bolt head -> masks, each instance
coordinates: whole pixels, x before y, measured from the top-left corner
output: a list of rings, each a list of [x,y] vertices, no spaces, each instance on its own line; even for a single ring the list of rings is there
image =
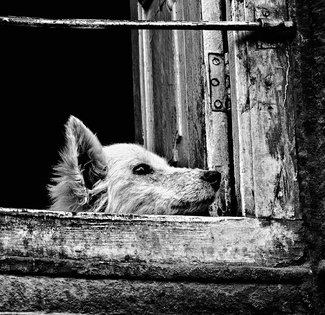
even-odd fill
[[[220,100],[215,100],[213,104],[213,106],[212,110],[220,110],[223,106],[222,101]]]
[[[211,85],[214,86],[219,86],[220,85],[220,81],[216,78],[212,78],[214,79],[211,79]]]
[[[220,65],[220,63],[221,63],[219,58],[215,57],[212,59],[212,64],[216,65]]]
[[[265,17],[269,17],[270,15],[270,11],[267,9],[262,9],[262,15]]]

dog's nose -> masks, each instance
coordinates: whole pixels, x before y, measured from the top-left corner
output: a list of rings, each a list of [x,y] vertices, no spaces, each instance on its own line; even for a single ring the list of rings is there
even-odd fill
[[[203,175],[201,177],[202,180],[209,182],[214,190],[216,191],[219,189],[221,180],[221,174],[217,171],[204,171]]]

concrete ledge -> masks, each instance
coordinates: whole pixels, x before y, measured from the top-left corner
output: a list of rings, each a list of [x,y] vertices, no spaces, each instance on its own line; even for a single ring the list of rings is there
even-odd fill
[[[47,312],[68,314],[73,313],[100,314],[236,314],[308,314],[308,296],[301,286],[289,284],[221,284],[190,282],[175,282],[147,281],[74,279],[70,278],[0,276],[0,308],[2,312]]]

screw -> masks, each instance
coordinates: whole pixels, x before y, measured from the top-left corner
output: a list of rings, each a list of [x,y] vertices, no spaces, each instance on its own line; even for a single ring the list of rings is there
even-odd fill
[[[221,62],[220,62],[219,58],[215,57],[212,59],[212,63],[215,65],[220,65]]]
[[[214,86],[219,86],[220,85],[220,81],[216,78],[212,78],[214,79],[211,79],[211,85]]]
[[[220,101],[222,100],[215,100],[213,104],[212,110],[215,111],[216,111],[220,110],[223,106],[222,102]]]
[[[262,8],[262,14],[265,18],[266,17],[270,16],[270,11],[264,8],[263,10]]]

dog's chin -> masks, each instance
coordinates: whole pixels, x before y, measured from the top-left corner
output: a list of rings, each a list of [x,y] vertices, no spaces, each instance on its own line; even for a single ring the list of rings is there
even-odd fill
[[[215,198],[213,197],[211,198],[200,201],[193,202],[185,201],[187,202],[182,202],[172,205],[171,208],[173,212],[173,214],[178,215],[202,216],[210,216],[209,209],[209,207],[214,200]]]

